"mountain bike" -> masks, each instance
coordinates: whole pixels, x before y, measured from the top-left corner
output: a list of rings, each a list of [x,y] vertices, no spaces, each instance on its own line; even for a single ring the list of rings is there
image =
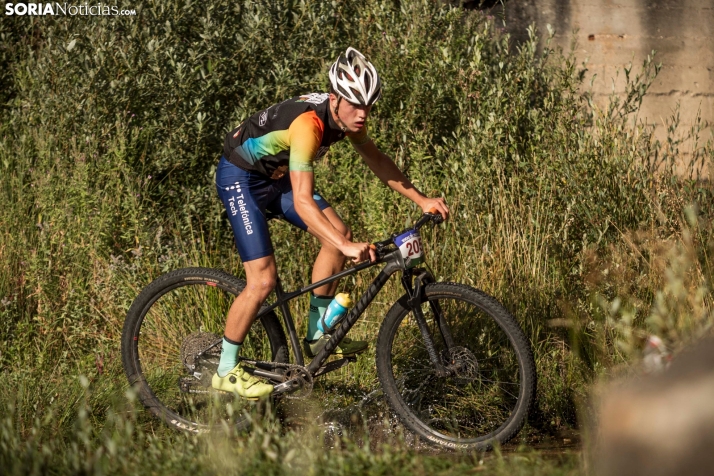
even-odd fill
[[[314,379],[356,361],[356,355],[330,359],[334,351],[389,279],[399,271],[404,292],[383,318],[376,342],[376,365],[378,378],[388,405],[408,430],[433,445],[460,450],[487,449],[512,438],[522,427],[534,400],[536,376],[531,347],[515,319],[495,298],[464,284],[437,281],[423,266],[424,254],[419,230],[427,223],[440,224],[442,216],[426,212],[412,227],[373,244],[377,260],[363,262],[316,283],[286,293],[278,279],[273,303],[264,303],[242,347],[240,361],[245,370],[274,384],[273,398],[303,398],[310,394]],[[123,329],[121,350],[123,366],[143,405],[169,425],[190,432],[208,431],[227,422],[245,428],[249,419],[241,406],[249,407],[251,402],[211,389],[211,378],[219,362],[225,316],[235,297],[244,289],[245,282],[225,272],[206,268],[183,268],[162,275],[145,288],[130,306]],[[376,266],[383,266],[356,304],[340,322],[323,349],[306,365],[288,302],[316,288]],[[279,308],[289,341],[276,314]]]

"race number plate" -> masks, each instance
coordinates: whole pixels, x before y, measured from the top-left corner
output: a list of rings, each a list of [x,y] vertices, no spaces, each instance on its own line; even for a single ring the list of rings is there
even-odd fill
[[[419,232],[415,230],[411,230],[396,237],[394,241],[398,248],[399,248],[407,269],[414,267],[423,262],[423,251],[421,239]]]

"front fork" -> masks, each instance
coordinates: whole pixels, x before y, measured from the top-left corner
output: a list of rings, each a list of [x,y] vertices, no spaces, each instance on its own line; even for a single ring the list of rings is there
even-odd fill
[[[451,370],[445,367],[437,352],[433,337],[421,308],[421,304],[426,301],[425,286],[430,283],[434,282],[433,276],[424,269],[416,268],[404,271],[401,282],[407,293],[409,306],[414,314],[432,364],[435,369],[437,377],[446,377],[452,374]],[[440,331],[446,351],[446,355],[450,355],[450,351],[455,346],[450,329],[438,301],[428,301]]]

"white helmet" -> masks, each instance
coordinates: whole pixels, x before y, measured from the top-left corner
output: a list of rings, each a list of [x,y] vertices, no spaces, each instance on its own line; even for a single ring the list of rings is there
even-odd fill
[[[330,69],[329,76],[333,90],[352,104],[369,106],[375,103],[381,95],[381,82],[374,66],[356,49],[349,47],[344,55],[340,54],[337,60]]]

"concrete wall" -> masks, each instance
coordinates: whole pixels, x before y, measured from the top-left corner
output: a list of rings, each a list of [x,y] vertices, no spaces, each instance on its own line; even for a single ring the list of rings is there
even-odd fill
[[[699,108],[703,119],[714,122],[714,0],[510,0],[505,2],[506,27],[517,40],[526,36],[526,27],[533,22],[541,33],[546,33],[548,23],[556,30],[555,41],[567,50],[574,38],[578,43],[576,54],[579,60],[588,60],[588,73],[586,85],[595,73],[594,94],[599,103],[604,103],[613,88],[613,82],[619,69],[621,77],[615,81],[615,90],[621,92],[623,88],[622,68],[631,61],[636,66],[632,72],[639,71],[642,62],[652,50],[656,50],[656,59],[663,67],[644,101],[640,117],[648,123],[663,124],[679,101],[681,123],[684,128],[692,126]],[[659,126],[658,137],[664,137],[664,128]],[[710,131],[705,132],[705,139],[710,137]]]

